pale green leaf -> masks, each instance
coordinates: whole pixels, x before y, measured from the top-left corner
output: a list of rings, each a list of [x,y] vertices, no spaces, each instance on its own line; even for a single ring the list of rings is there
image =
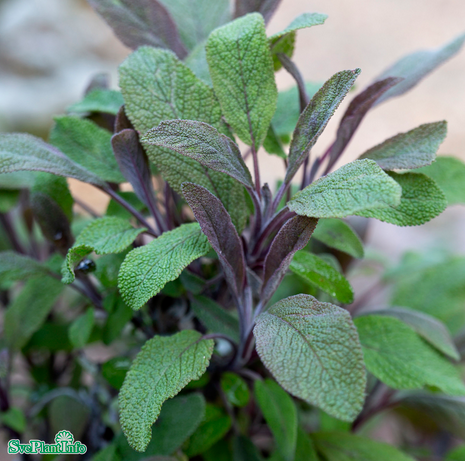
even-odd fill
[[[4,317],[4,337],[7,345],[12,349],[19,349],[23,347],[34,333],[41,327],[64,288],[60,281],[50,277],[40,277],[29,281],[25,284],[18,296],[10,303]]]
[[[169,52],[164,50],[142,47],[130,55],[120,67],[120,84],[125,101],[125,111],[131,121],[140,133],[145,133],[163,121],[177,119],[194,120],[206,123],[214,127],[224,134],[228,134],[228,130],[222,119],[221,109],[213,90],[195,76],[190,69]],[[150,159],[157,167],[161,174],[174,190],[180,193],[182,182],[191,181],[206,188],[219,197],[230,214],[237,228],[243,229],[247,214],[243,187],[234,180],[223,173],[212,171],[207,176],[205,167],[196,161],[171,150],[146,145],[146,151]]]
[[[289,164],[285,178],[286,183],[290,182],[325,128],[338,107],[354,83],[361,71],[360,69],[339,72],[334,75],[318,90],[300,116],[294,131],[290,147],[289,158]]]
[[[276,43],[276,39],[278,39],[289,33],[296,31],[300,29],[307,28],[318,25],[322,25],[328,17],[326,14],[316,13],[303,13],[297,17],[283,30],[270,36],[269,39],[273,47]]]
[[[214,89],[219,100],[226,119],[241,140],[248,145],[253,145],[257,149],[262,143],[265,137],[276,107],[277,91],[274,76],[272,60],[266,35],[263,17],[259,14],[253,13],[238,19],[212,32],[209,37],[206,47],[209,66]]]
[[[416,332],[404,323],[396,318],[384,316],[369,315],[360,317],[355,320],[363,349],[365,362],[368,370],[384,383],[395,389],[417,389],[426,386],[434,386],[451,395],[465,395],[465,387],[460,377],[459,371],[438,352],[421,339]]]
[[[41,171],[72,178],[98,186],[105,187],[105,182],[97,175],[74,162],[53,146],[46,143],[41,139],[28,134],[2,134],[0,137],[0,173],[9,173],[26,170],[33,171]]]
[[[290,210],[304,216],[321,218],[334,217],[344,217],[355,214],[368,209],[385,208],[398,206],[400,203],[402,188],[396,181],[390,177],[372,160],[365,159],[352,162],[317,180],[295,195],[287,204]]]
[[[0,253],[0,283],[2,283],[20,280],[24,281],[30,278],[39,277],[50,274],[50,271],[47,267],[31,257],[17,253],[13,251],[4,251]]]
[[[85,95],[85,97],[80,101],[68,107],[68,112],[82,113],[101,112],[116,115],[121,107],[124,103],[124,101],[120,91],[105,89],[107,88],[96,88]]]
[[[72,160],[101,178],[106,181],[118,183],[126,182],[126,180],[120,171],[112,150],[111,143],[111,138],[112,134],[108,131],[100,127],[90,120],[72,116],[55,117],[55,124],[50,134],[50,142],[59,149]]]
[[[423,174],[419,173],[405,173],[401,174],[389,172],[389,176],[397,182],[402,187],[402,194],[400,204],[394,207],[373,209],[366,209],[355,214],[361,216],[375,218],[379,220],[400,226],[414,226],[423,224],[429,221],[443,212],[447,206],[447,201],[444,194],[435,181]]]
[[[364,250],[363,245],[359,237],[350,225],[344,221],[334,218],[330,219],[320,219],[316,228],[313,234],[313,237],[328,246],[348,254],[355,258],[363,258],[364,254]]]
[[[222,374],[220,382],[221,388],[228,401],[231,405],[239,407],[243,407],[247,405],[249,401],[250,395],[249,390],[247,384],[245,380],[235,373],[228,371]]]
[[[201,232],[200,227],[197,223],[183,225],[162,235],[148,244],[133,250],[127,255],[120,269],[118,280],[119,289],[127,305],[134,309],[138,309],[159,292],[167,282],[175,280],[180,274],[191,262],[207,253],[211,248],[205,235]]]
[[[410,169],[422,167],[431,164],[434,160],[439,147],[444,140],[447,134],[447,123],[444,121],[422,125],[408,132],[399,134],[370,149],[358,158],[363,159],[368,158],[376,161],[379,166],[385,170],[404,169]]]
[[[124,251],[136,239],[138,235],[146,230],[145,228],[134,228],[129,221],[121,218],[106,216],[92,221],[82,230],[73,246],[68,252],[62,268],[63,283],[70,283],[74,281],[74,267],[82,258],[93,251],[99,255],[118,253]]]
[[[296,407],[291,397],[277,383],[270,379],[262,381],[259,380],[255,381],[254,389],[256,400],[271,431],[275,440],[277,448],[285,461],[293,461],[295,456],[296,449],[298,420]]]
[[[377,310],[373,313],[377,315],[385,315],[395,317],[407,324],[412,328],[424,339],[444,354],[456,360],[460,360],[460,356],[448,330],[442,322],[431,316],[421,312],[410,309],[398,307],[392,307],[387,309]]]
[[[95,314],[93,308],[88,308],[85,313],[81,315],[74,320],[70,326],[69,331],[69,337],[70,341],[74,348],[78,349],[82,348],[86,345],[89,340],[93,328],[95,323]]]
[[[444,156],[436,157],[436,161],[432,164],[419,170],[422,173],[435,180],[444,193],[448,201],[448,205],[459,204],[465,204],[465,164],[457,158]]]
[[[348,311],[331,304],[319,302],[310,295],[296,295],[280,301],[258,317],[254,332],[257,344],[257,352],[265,365],[283,388],[293,395],[321,408],[328,413],[342,420],[353,421],[361,410],[364,402],[366,378],[362,352],[357,333]]]
[[[377,441],[342,432],[323,432],[311,434],[318,452],[328,461],[414,461],[414,459],[406,455],[390,445]]]
[[[126,376],[124,383],[119,395],[120,419],[121,426],[131,446],[138,451],[144,451],[151,440],[151,426],[157,419],[164,401],[174,396],[191,381],[200,377],[205,371],[213,351],[214,340],[203,340],[201,334],[192,330],[184,330],[174,335],[165,337],[157,336],[147,341],[137,356]]]
[[[212,85],[206,54],[205,46],[206,42],[202,42],[197,45],[188,56],[184,61],[185,65],[189,67],[198,78],[211,87]]]
[[[353,301],[353,291],[349,283],[342,274],[325,261],[314,254],[302,250],[296,253],[289,267],[290,270],[312,284],[334,297],[342,303],[349,304]]]

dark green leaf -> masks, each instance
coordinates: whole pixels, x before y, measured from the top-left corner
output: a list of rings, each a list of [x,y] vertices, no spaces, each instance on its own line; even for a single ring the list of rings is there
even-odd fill
[[[115,357],[105,362],[102,366],[102,375],[107,381],[111,386],[118,390],[122,387],[125,377],[131,365],[131,361],[126,357]]]
[[[91,411],[77,396],[63,395],[59,395],[58,397],[54,398],[48,407],[49,420],[50,424],[50,432],[54,434],[58,433],[59,431],[66,430],[74,434],[75,440],[80,440],[87,426]]]
[[[95,314],[93,308],[88,308],[86,312],[80,316],[76,318],[70,326],[69,331],[69,335],[70,341],[74,348],[79,349],[83,348],[88,342],[92,332],[95,322]]]
[[[85,95],[85,97],[80,101],[68,107],[68,112],[82,113],[95,112],[101,112],[116,115],[124,103],[124,101],[120,91],[105,89],[107,88],[95,88]]]
[[[234,438],[233,443],[233,461],[261,461],[263,457],[261,457],[258,449],[250,439],[244,436],[240,435]]]
[[[243,378],[236,374],[231,372],[226,372],[222,374],[220,383],[223,391],[226,397],[230,404],[239,407],[244,407],[249,401],[250,393],[247,384]]]
[[[30,278],[39,277],[50,274],[51,270],[36,260],[27,256],[11,251],[0,252],[0,283],[2,283],[20,280],[24,281]]]
[[[20,194],[20,190],[0,190],[0,213],[7,213],[11,210],[17,205]]]

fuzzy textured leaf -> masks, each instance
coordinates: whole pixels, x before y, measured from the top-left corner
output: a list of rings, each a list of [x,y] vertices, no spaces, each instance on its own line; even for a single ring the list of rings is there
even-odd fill
[[[354,319],[357,327],[364,353],[364,357],[367,368],[370,372],[387,385],[395,389],[417,389],[426,386],[434,386],[451,395],[465,395],[465,387],[460,377],[459,371],[450,363],[418,336],[416,332],[404,323],[396,318],[384,316],[368,315]]]
[[[258,317],[254,332],[259,356],[281,386],[293,395],[319,407],[331,415],[346,421],[353,421],[363,407],[366,380],[366,375],[363,360],[363,356],[357,333],[348,311],[328,303],[322,303],[308,295],[296,295],[280,301]]]
[[[95,88],[85,95],[85,97],[80,101],[68,107],[68,112],[83,113],[101,112],[114,115],[117,115],[121,107],[124,103],[124,101],[120,91],[103,88]]]
[[[183,225],[171,231],[164,233],[159,237],[146,245],[132,250],[126,257],[120,269],[118,280],[119,289],[127,305],[134,309],[138,309],[159,292],[167,282],[175,280],[180,274],[191,262],[207,253],[210,249],[207,238],[202,233],[200,227],[197,223]]]
[[[207,57],[214,89],[219,100],[225,117],[240,139],[248,145],[254,145],[256,149],[261,145],[265,137],[276,107],[277,93],[272,60],[266,35],[263,17],[259,14],[253,13],[238,19],[214,31],[210,35],[206,45]]]
[[[311,100],[300,116],[294,131],[289,153],[289,164],[285,178],[285,182],[290,182],[325,128],[334,113],[354,83],[361,71],[360,69],[339,72],[332,76],[315,95]]]
[[[65,262],[62,269],[63,283],[70,283],[74,281],[74,266],[78,262],[85,256],[93,251],[99,255],[119,253],[126,249],[135,240],[138,235],[146,230],[145,228],[134,228],[129,221],[116,217],[111,217],[107,216],[92,221],[82,230],[73,246],[68,252]]]
[[[363,159],[368,158],[376,161],[379,166],[385,170],[404,169],[410,169],[422,167],[431,164],[434,160],[440,144],[443,142],[447,134],[447,123],[444,121],[422,125],[408,132],[399,134],[370,149],[358,158]]]
[[[196,160],[203,165],[213,170],[227,174],[249,188],[253,188],[253,182],[249,171],[243,159],[238,146],[228,137],[218,132],[214,127],[202,122],[186,120],[163,121],[158,127],[148,131],[142,140],[150,144],[169,149]]]
[[[322,218],[335,217],[344,217],[355,214],[367,209],[395,207],[400,204],[402,189],[400,185],[390,177],[372,160],[365,159],[352,162],[317,180],[295,195],[287,204],[290,210],[305,216]]]
[[[418,171],[426,175],[436,181],[436,182],[443,191],[448,201],[448,205],[459,204],[465,204],[465,164],[457,158],[445,156],[436,157],[436,161],[432,164],[419,170]]]
[[[328,246],[348,254],[355,258],[363,258],[364,254],[364,250],[362,242],[359,237],[350,225],[344,221],[336,218],[329,218],[327,219],[320,219],[314,232],[313,237]]]
[[[353,292],[349,283],[342,274],[325,261],[314,254],[304,251],[300,251],[295,254],[289,267],[291,271],[322,290],[334,297],[339,301],[346,304],[353,302]]]
[[[379,220],[400,226],[412,226],[424,224],[437,216],[443,212],[447,206],[447,201],[443,192],[436,183],[436,182],[425,175],[420,173],[405,173],[401,174],[389,172],[389,176],[397,182],[402,188],[402,195],[400,203],[398,206],[388,208],[368,209],[355,213],[360,216],[375,218]]]
[[[146,342],[136,358],[127,374],[119,395],[120,417],[121,426],[131,446],[138,451],[144,451],[149,443],[151,436],[151,426],[157,419],[164,401],[173,397],[192,380],[198,379],[205,371],[213,351],[214,340],[203,340],[201,334],[192,330],[184,330],[174,335],[165,337],[157,336]]]
[[[125,182],[125,178],[120,171],[111,147],[111,133],[89,120],[71,116],[55,117],[55,124],[50,134],[50,142],[59,149],[72,160],[106,181],[118,183]]]
[[[105,182],[98,176],[79,165],[66,156],[55,147],[46,143],[41,139],[28,134],[2,134],[0,137],[0,173],[9,173],[26,170],[33,171],[41,171],[72,178],[101,187],[105,187]]]

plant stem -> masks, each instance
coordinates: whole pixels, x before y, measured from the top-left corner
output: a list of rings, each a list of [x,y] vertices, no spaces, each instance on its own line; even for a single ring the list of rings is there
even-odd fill
[[[74,202],[85,211],[93,217],[95,218],[99,218],[102,217],[87,204],[76,197],[73,197]]]
[[[16,233],[11,223],[9,215],[0,212],[0,221],[5,230],[12,245],[15,251],[21,254],[28,254],[23,248],[17,237]]]
[[[261,187],[260,174],[258,162],[258,157],[256,149],[254,143],[254,139],[252,139],[252,144],[251,148],[253,159],[254,168],[255,186],[256,191],[259,198],[261,197]]]

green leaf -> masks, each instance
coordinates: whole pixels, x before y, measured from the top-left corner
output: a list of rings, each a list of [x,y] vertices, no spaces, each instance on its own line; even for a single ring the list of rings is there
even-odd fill
[[[101,178],[106,181],[118,183],[121,183],[126,181],[120,171],[112,150],[111,143],[111,133],[89,120],[71,116],[55,117],[55,124],[50,134],[50,143],[57,147],[67,156],[72,160]]]
[[[353,301],[353,291],[349,283],[342,274],[325,261],[314,254],[304,251],[298,251],[295,255],[289,267],[291,271],[304,279],[337,299],[342,303],[349,304]]]
[[[221,109],[212,89],[200,80],[181,62],[171,53],[165,50],[142,47],[130,55],[120,67],[120,84],[125,101],[125,111],[138,132],[145,133],[163,121],[175,119],[194,120],[207,123],[226,135],[229,131],[222,119]],[[196,161],[171,150],[146,145],[146,150],[150,159],[157,167],[163,177],[180,194],[182,182],[190,181],[205,187],[218,196],[231,215],[236,227],[243,230],[247,215],[243,187],[234,180],[222,173],[212,171],[207,175],[203,166]]]
[[[293,395],[321,408],[331,415],[346,421],[353,421],[362,408],[365,395],[366,377],[362,353],[357,333],[348,311],[328,303],[320,303],[310,295],[296,295],[280,301],[258,317],[254,332],[259,356],[281,386]]]
[[[146,230],[145,228],[134,228],[129,221],[116,217],[104,217],[92,221],[82,230],[73,246],[68,252],[65,262],[62,269],[62,282],[67,284],[74,281],[74,267],[82,258],[93,251],[101,255],[119,253],[125,250],[137,237],[140,234]]]
[[[19,280],[23,281],[29,279],[29,278],[40,277],[51,273],[50,269],[36,260],[25,255],[22,255],[13,251],[4,251],[0,253],[0,283],[5,284],[3,283]]]
[[[311,436],[319,453],[328,461],[415,461],[411,457],[404,454],[390,445],[384,443],[342,432],[313,433]]]
[[[253,13],[238,19],[212,32],[209,37],[206,45],[207,57],[214,89],[219,100],[226,119],[241,140],[257,149],[262,143],[265,137],[276,107],[277,93],[272,60],[267,39],[263,17],[259,14]]]
[[[58,204],[70,222],[73,219],[73,207],[74,201],[69,189],[66,179],[62,177],[43,173],[37,173],[34,183],[31,189],[31,194],[38,193],[45,194]]]
[[[388,77],[402,77],[404,80],[388,91],[375,103],[378,104],[392,97],[400,96],[411,89],[427,75],[454,55],[459,52],[465,40],[465,34],[462,34],[450,42],[439,48],[435,49],[417,51],[402,58],[387,69],[375,80],[377,81],[382,80]]]
[[[399,134],[370,149],[358,158],[363,159],[368,158],[376,161],[379,166],[385,170],[406,169],[419,168],[430,164],[434,161],[440,145],[444,140],[447,134],[447,122],[441,121],[433,123],[424,124],[408,132]]]
[[[118,390],[122,387],[125,377],[130,368],[131,362],[127,357],[115,357],[105,362],[102,366],[102,375],[107,382],[114,388]]]
[[[465,459],[465,445],[461,445],[448,453],[446,458],[445,461],[464,461]]]
[[[115,293],[116,300],[114,309],[109,313],[105,324],[102,331],[102,339],[105,345],[110,344],[119,337],[126,324],[130,321],[134,313],[134,311],[126,305],[119,295],[119,293]],[[99,259],[99,268],[101,265],[101,259]]]
[[[436,161],[432,164],[419,170],[418,171],[426,175],[436,181],[436,182],[443,191],[448,201],[448,205],[459,204],[465,204],[465,164],[460,160],[453,157],[441,156],[436,158]]]
[[[365,159],[352,162],[325,176],[315,181],[293,197],[287,204],[290,210],[300,215],[323,218],[332,217],[344,217],[358,213],[367,209],[385,208],[398,206],[400,202],[402,189],[396,181],[390,177],[372,160]]]
[[[209,71],[205,47],[206,41],[198,44],[184,61],[185,65],[189,67],[194,73],[198,78],[211,87],[212,85],[211,79]]]
[[[98,451],[91,459],[91,461],[121,461],[121,459],[117,453],[116,454],[117,446],[113,443],[111,443],[104,448]]]
[[[313,234],[313,237],[328,246],[348,254],[355,258],[363,258],[364,254],[364,250],[362,242],[357,234],[349,224],[339,219],[320,219],[316,228]]]
[[[263,146],[266,151],[270,154],[274,154],[283,159],[287,159],[287,156],[284,150],[280,140],[277,135],[274,129],[272,123],[269,127],[267,134],[263,142]]]
[[[159,237],[146,245],[132,250],[126,257],[120,269],[118,280],[118,286],[125,302],[133,309],[138,309],[159,292],[167,282],[175,280],[186,267],[194,260],[208,253],[211,248],[206,237],[197,223],[183,225],[171,231],[164,233]]]
[[[7,213],[11,210],[17,205],[20,194],[20,190],[0,190],[0,213]]]
[[[88,426],[91,410],[79,397],[73,390],[68,388],[69,395],[60,395],[52,400],[48,407],[48,413],[51,433],[56,434],[62,430],[66,430],[74,434],[75,440],[79,440],[83,435],[84,431]]]
[[[207,404],[206,409],[205,416],[201,424],[196,431],[186,443],[183,451],[190,457],[203,453],[224,437],[231,427],[231,418],[225,414],[223,410],[211,404]]]
[[[239,435],[234,438],[233,443],[233,461],[262,461],[259,451],[255,444],[248,438],[242,435]]]
[[[120,91],[103,88],[95,88],[85,95],[85,97],[80,101],[68,107],[68,112],[81,113],[101,112],[116,115],[121,107],[124,103],[124,101]]]
[[[85,313],[75,319],[70,326],[69,331],[69,335],[70,341],[74,348],[79,349],[83,348],[88,342],[92,332],[95,322],[95,314],[93,308],[88,308]]]
[[[151,436],[151,426],[157,419],[163,402],[177,394],[189,382],[200,377],[205,371],[213,351],[214,340],[202,340],[201,334],[192,330],[184,330],[174,335],[164,337],[158,336],[147,341],[137,356],[126,376],[124,383],[119,395],[120,417],[121,426],[131,446],[138,451],[144,451],[149,443]]]
[[[415,331],[398,319],[385,316],[368,315],[354,319],[357,327],[363,349],[365,362],[368,370],[384,383],[395,389],[417,389],[426,386],[434,386],[451,395],[465,395],[465,387],[460,377],[458,370],[418,336]]]
[[[312,440],[304,431],[299,425],[297,432],[297,436],[296,455],[295,459],[297,461],[301,459],[305,459],[307,461],[319,461],[319,459]]]
[[[277,448],[285,461],[293,461],[296,453],[297,433],[297,427],[298,423],[297,414],[297,410],[291,397],[276,383],[272,379],[267,379],[263,381],[259,380],[255,381],[254,389],[256,400],[271,431],[275,440]]]
[[[225,309],[210,298],[203,296],[197,296],[192,299],[191,306],[195,314],[202,323],[207,327],[209,331],[224,334],[239,343],[239,324],[238,319]]]
[[[389,176],[397,182],[402,188],[402,193],[400,205],[390,208],[366,209],[356,213],[360,216],[375,218],[379,220],[400,226],[412,226],[424,224],[443,212],[447,206],[447,201],[444,194],[435,181],[420,173],[404,173],[400,174],[392,172],[388,172]]]
[[[227,399],[230,404],[239,407],[243,407],[248,404],[250,396],[249,390],[247,384],[243,378],[236,374],[231,372],[226,372],[222,374],[220,384],[223,391]]]
[[[360,69],[339,72],[332,76],[313,97],[300,116],[293,134],[289,155],[289,164],[285,178],[286,183],[290,182],[325,128],[334,113],[354,83],[360,73]]]
[[[34,333],[41,327],[64,288],[60,281],[50,277],[42,277],[27,281],[20,293],[9,306],[4,317],[4,337],[7,345],[12,349],[19,349],[23,347]]]
[[[74,162],[53,146],[36,137],[26,134],[2,134],[0,137],[0,173],[9,173],[26,170],[33,171],[42,171],[62,176],[69,177],[101,187],[105,187],[105,182],[97,175]]]
[[[23,433],[26,428],[26,418],[23,411],[18,407],[10,407],[6,412],[0,412],[0,422],[7,427],[10,428],[19,433]]]
[[[253,189],[253,182],[249,171],[243,159],[238,146],[228,137],[220,133],[213,127],[205,123],[187,120],[173,120],[162,122],[159,126],[148,131],[142,139],[143,142],[173,150],[183,155],[196,160],[204,166],[216,171],[227,174],[249,188]]]
[[[322,25],[328,17],[326,14],[314,13],[303,13],[295,18],[285,29],[279,32],[274,34],[269,37],[270,43],[272,47],[276,44],[276,40],[292,32],[296,31],[300,29],[307,28],[318,25]]]
[[[387,309],[377,310],[373,314],[391,316],[397,318],[408,325],[419,334],[422,338],[428,342],[441,352],[456,360],[460,360],[460,356],[450,334],[444,324],[440,321],[431,316],[421,312],[410,309],[398,307],[392,307]]]

